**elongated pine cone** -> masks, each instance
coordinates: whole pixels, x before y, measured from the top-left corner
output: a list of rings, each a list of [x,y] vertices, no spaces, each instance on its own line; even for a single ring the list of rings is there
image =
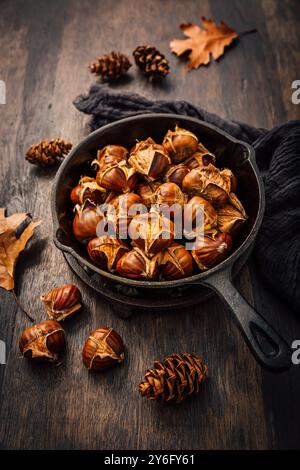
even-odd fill
[[[97,62],[90,64],[89,68],[91,72],[101,76],[103,80],[111,81],[116,80],[125,74],[132,65],[129,60],[127,56],[121,53],[117,52],[112,52],[98,58]]]
[[[32,145],[28,150],[26,154],[26,159],[29,163],[43,166],[44,167],[48,167],[52,166],[56,164],[58,160],[64,158],[64,156],[68,154],[72,147],[72,144],[68,142],[58,138],[57,139],[43,140],[37,144]]]
[[[205,381],[206,375],[208,369],[199,356],[195,354],[183,353],[185,354],[173,354],[165,358],[163,362],[155,361],[153,369],[146,370],[145,381],[139,384],[139,390],[141,395],[151,400],[155,400],[161,402],[170,402],[180,404],[188,395],[197,394],[200,390],[201,383]]]
[[[153,81],[166,76],[169,72],[169,62],[164,55],[159,52],[154,46],[138,46],[133,52],[133,54],[136,64],[150,81]]]

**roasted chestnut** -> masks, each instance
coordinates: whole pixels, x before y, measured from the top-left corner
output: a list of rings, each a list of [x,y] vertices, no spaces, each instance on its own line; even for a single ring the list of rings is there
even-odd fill
[[[197,151],[190,157],[185,161],[185,165],[191,170],[195,168],[206,166],[209,164],[211,164],[215,165],[216,159],[215,155],[208,151],[203,145],[199,143],[198,146]]]
[[[118,333],[112,328],[106,327],[102,327],[91,332],[85,343],[82,354],[83,362],[86,368],[90,370],[104,371],[124,361],[125,357],[124,352],[124,344],[122,339]]]
[[[237,179],[231,170],[227,168],[221,170],[220,173],[223,179],[226,181],[229,188],[229,192],[235,193],[237,188]]]
[[[186,250],[183,245],[178,243],[174,243],[160,253],[157,257],[160,271],[162,275],[165,280],[173,280],[183,278],[192,275],[193,271],[193,259],[189,251]]]
[[[173,163],[179,163],[183,161],[189,157],[197,151],[198,143],[198,138],[191,132],[185,129],[181,129],[177,125],[174,131],[169,130],[165,136],[163,142],[163,146],[167,151],[171,157]]]
[[[107,213],[106,214],[108,222],[114,224],[116,234],[122,239],[126,239],[128,236],[128,226],[131,221],[135,215],[139,212],[141,212],[143,203],[141,197],[134,193],[128,193],[120,195],[114,197],[108,202],[106,204]]]
[[[204,198],[200,196],[193,196],[184,207],[184,235],[190,239],[197,236],[198,231],[203,230],[203,232],[208,231],[213,227],[216,227],[217,223],[217,214],[213,206]]]
[[[175,183],[163,183],[157,189],[154,194],[153,201],[160,206],[161,211],[165,206],[169,207],[177,204],[182,208],[187,201],[187,195],[182,192],[179,186]]]
[[[129,235],[133,242],[133,246],[137,246],[145,252],[147,256],[152,256],[158,253],[163,249],[169,246],[174,241],[174,225],[172,221],[165,217],[159,212],[154,212],[150,211],[150,213],[140,214],[133,218],[129,226]]]
[[[167,182],[171,182],[175,183],[180,187],[181,187],[183,179],[187,174],[189,172],[189,168],[184,164],[179,164],[177,165],[171,165],[167,171],[164,177],[164,181]]]
[[[142,201],[143,204],[148,208],[152,207],[150,206],[154,203],[154,199],[153,197],[156,190],[160,187],[161,183],[159,182],[147,180],[146,179],[140,183],[138,183],[135,189],[136,193],[141,197]]]
[[[144,252],[137,247],[136,247],[121,257],[117,264],[117,272],[122,276],[133,279],[138,280],[153,280],[157,278],[158,274],[158,266],[157,261],[155,257],[151,259],[146,256]]]
[[[232,235],[236,235],[243,225],[248,218],[246,214],[245,210],[243,206],[237,197],[234,193],[230,193],[229,197],[229,201],[218,210],[218,227],[221,232],[227,232]]]
[[[221,207],[228,199],[231,184],[227,178],[223,178],[219,169],[210,164],[204,167],[199,167],[192,170],[186,175],[182,183],[183,191],[190,193],[188,194],[203,196],[209,200],[215,207]]]
[[[30,327],[23,331],[19,341],[20,350],[23,356],[30,359],[40,360],[44,360],[52,362],[57,361],[59,354],[64,346],[65,342],[65,335],[64,330],[58,322],[53,320],[47,320]]]
[[[125,160],[123,160],[118,163],[114,165],[103,170],[101,169],[97,172],[96,179],[97,183],[102,187],[112,191],[118,192],[122,192],[126,193],[132,191],[136,185],[137,179],[137,175],[135,169],[131,167],[127,164]]]
[[[70,197],[73,204],[76,205],[78,204],[81,205],[88,199],[92,202],[99,204],[105,200],[106,194],[106,190],[98,185],[95,179],[88,177],[84,177],[80,179],[80,180],[77,186],[72,189]]]
[[[45,306],[48,315],[50,319],[58,321],[62,321],[66,318],[72,315],[82,307],[82,299],[81,294],[77,286],[70,284],[68,284],[51,290],[46,294],[41,295],[41,299]]]
[[[170,158],[163,146],[156,144],[152,139],[148,139],[137,143],[131,151],[130,156],[128,160],[129,163],[137,172],[150,178],[150,180],[155,180],[163,176],[171,162]]]
[[[125,242],[111,236],[103,236],[92,239],[89,243],[87,247],[88,253],[91,259],[98,265],[103,269],[111,272],[115,271],[117,262],[129,249]]]
[[[96,237],[98,224],[104,219],[104,215],[96,205],[87,199],[82,206],[77,205],[75,208],[76,213],[73,222],[73,233],[76,239],[82,243],[86,243],[92,238]]]
[[[211,268],[223,261],[232,248],[232,238],[229,234],[225,233],[217,233],[214,237],[204,236],[201,240],[197,240],[195,243],[197,244],[197,249],[192,250],[192,255],[196,263],[201,270],[206,270]]]
[[[119,163],[123,160],[127,161],[129,154],[126,148],[122,146],[116,145],[108,145],[103,148],[97,152],[97,158],[99,162],[99,168],[103,171]]]

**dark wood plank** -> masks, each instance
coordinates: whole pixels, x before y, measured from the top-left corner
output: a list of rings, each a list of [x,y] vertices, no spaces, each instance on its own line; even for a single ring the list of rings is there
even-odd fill
[[[219,0],[186,0],[181,2],[150,0],[141,5],[138,0],[102,1],[75,0],[29,1],[16,0],[1,3],[0,27],[2,40],[0,76],[7,84],[7,105],[1,108],[0,206],[6,206],[10,212],[27,210],[44,219],[39,234],[20,260],[17,271],[17,289],[21,301],[39,321],[45,317],[38,298],[41,293],[65,282],[76,282],[83,292],[85,308],[81,315],[65,324],[68,340],[67,352],[62,366],[58,368],[35,366],[20,358],[17,345],[20,332],[29,324],[17,309],[9,293],[1,291],[0,338],[7,341],[8,361],[6,367],[0,366],[1,391],[0,440],[2,448],[159,449],[206,449],[285,448],[298,446],[299,418],[299,373],[298,368],[281,376],[272,376],[262,371],[252,357],[223,305],[215,298],[186,311],[139,315],[124,321],[114,316],[110,306],[85,286],[70,272],[61,254],[52,244],[49,199],[53,174],[31,168],[22,160],[26,147],[41,138],[60,135],[76,143],[88,132],[87,119],[74,109],[72,101],[76,95],[88,89],[94,79],[85,68],[91,59],[114,48],[130,54],[138,43],[154,43],[170,58],[172,73],[162,86],[148,84],[134,67],[122,87],[139,92],[151,98],[190,100],[225,117],[243,120],[260,127],[269,127],[297,117],[298,111],[289,98],[289,85],[297,76],[300,15],[293,0],[279,1],[223,2]],[[200,396],[177,408],[159,406],[141,399],[135,389],[145,369],[158,359],[174,351],[198,351],[209,364],[209,379]],[[169,53],[168,42],[174,37],[180,37],[179,23],[184,20],[197,22],[201,15],[224,20],[239,31],[256,27],[259,33],[243,37],[219,62],[189,74],[185,70],[185,63]],[[119,331],[127,345],[127,360],[123,366],[101,376],[87,373],[81,362],[82,345],[89,332],[100,325],[111,325]],[[262,286],[254,267],[243,269],[238,284],[244,295],[292,340],[300,333],[297,318]]]

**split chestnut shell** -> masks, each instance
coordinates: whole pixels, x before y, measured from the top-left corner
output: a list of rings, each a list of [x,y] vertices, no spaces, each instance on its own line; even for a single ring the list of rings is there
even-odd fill
[[[158,275],[158,266],[157,262],[156,257],[152,258],[148,258],[143,251],[136,247],[127,253],[118,261],[117,266],[117,271],[120,275],[131,279],[140,280],[155,280]]]
[[[186,165],[181,163],[181,164],[174,165],[170,165],[170,166],[166,173],[164,177],[164,181],[167,182],[171,182],[176,183],[180,188],[183,180],[190,170],[189,169]]]
[[[174,131],[169,130],[165,136],[163,141],[163,145],[166,150],[170,155],[173,163],[180,163],[189,157],[197,151],[198,143],[198,138],[191,132],[185,129],[181,129],[177,125]]]
[[[222,262],[230,251],[232,247],[232,238],[229,234],[225,233],[217,233],[214,237],[204,236],[202,240],[196,241],[202,246],[192,251],[192,255],[196,263],[201,270],[206,270],[211,268]]]
[[[214,227],[216,227],[217,223],[217,214],[213,206],[204,198],[200,196],[193,196],[184,207],[184,235],[189,239],[195,238],[201,229],[204,232],[210,231]]]
[[[133,246],[137,246],[144,251],[147,256],[152,256],[158,253],[163,249],[168,247],[174,241],[174,226],[173,222],[158,212],[152,212],[138,215],[133,218],[129,226],[129,235],[133,241]]]
[[[129,166],[125,160],[123,160],[118,163],[112,166],[107,167],[102,170],[101,167],[96,176],[96,180],[99,185],[100,186],[107,189],[111,191],[128,193],[133,190],[136,184],[137,180],[137,175],[135,169]]]
[[[124,344],[122,339],[118,333],[112,328],[106,327],[102,327],[91,332],[85,343],[82,354],[84,364],[87,369],[91,370],[104,371],[119,363],[123,362],[125,358],[124,351]]]
[[[20,350],[23,356],[30,359],[48,361],[53,362],[57,361],[59,354],[64,346],[65,342],[65,335],[64,330],[58,322],[53,320],[47,320],[30,327],[23,331],[19,341]]]
[[[48,293],[41,296],[41,299],[45,306],[48,315],[50,319],[58,321],[62,321],[66,318],[72,315],[82,307],[82,297],[80,292],[77,286],[69,284],[50,290]]]
[[[193,259],[189,251],[186,250],[183,245],[177,243],[173,243],[173,244],[161,252],[158,256],[159,269],[162,275],[165,280],[173,280],[183,278],[192,275],[193,271]]]
[[[113,166],[117,164],[123,160],[127,161],[129,154],[126,148],[122,146],[116,145],[108,145],[103,148],[97,152],[97,158],[99,162],[99,166],[102,171]]]
[[[236,235],[246,221],[248,217],[242,204],[234,193],[230,193],[229,197],[229,201],[218,210],[218,227],[221,232],[227,232],[232,235]]]
[[[94,203],[100,204],[105,198],[106,194],[106,190],[98,185],[95,179],[88,177],[84,177],[80,179],[80,180],[77,186],[72,189],[70,196],[72,203],[76,205],[83,205],[86,200],[89,200]]]
[[[130,156],[128,161],[131,166],[139,173],[146,176],[151,180],[155,180],[163,176],[169,166],[171,162],[170,158],[168,154],[162,145],[158,145],[150,138],[136,144],[131,151]]]
[[[118,261],[129,249],[125,242],[111,236],[103,236],[92,239],[89,243],[87,247],[88,253],[91,259],[99,266],[103,269],[114,273]]]
[[[192,170],[186,175],[182,183],[183,191],[193,195],[197,195],[202,196],[209,200],[215,207],[221,207],[228,199],[229,194],[231,190],[231,180],[227,176],[223,178],[221,171],[213,165],[211,164],[203,167],[199,167]]]
[[[75,216],[73,222],[73,233],[76,239],[80,242],[85,244],[91,239],[95,237],[97,233],[97,227],[100,222],[104,220],[104,215],[95,204],[88,200],[86,200],[82,206],[77,205],[75,208]]]

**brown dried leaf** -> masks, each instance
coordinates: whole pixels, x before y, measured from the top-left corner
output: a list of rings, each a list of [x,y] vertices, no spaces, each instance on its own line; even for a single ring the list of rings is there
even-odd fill
[[[36,227],[42,222],[38,221],[35,222],[31,221],[18,237],[16,231],[27,221],[25,220],[32,216],[26,213],[16,213],[8,217],[5,217],[5,209],[0,207],[0,287],[11,291],[14,287],[14,272],[17,260],[20,253],[25,247],[28,241],[31,237]]]
[[[215,61],[224,54],[225,47],[231,44],[234,39],[238,37],[237,33],[223,22],[218,25],[213,21],[202,17],[203,29],[201,27],[191,23],[181,24],[180,27],[183,33],[189,39],[174,39],[170,44],[171,51],[179,56],[190,50],[188,67],[190,71],[194,68],[198,68],[202,65],[206,65],[211,61],[211,55]]]

